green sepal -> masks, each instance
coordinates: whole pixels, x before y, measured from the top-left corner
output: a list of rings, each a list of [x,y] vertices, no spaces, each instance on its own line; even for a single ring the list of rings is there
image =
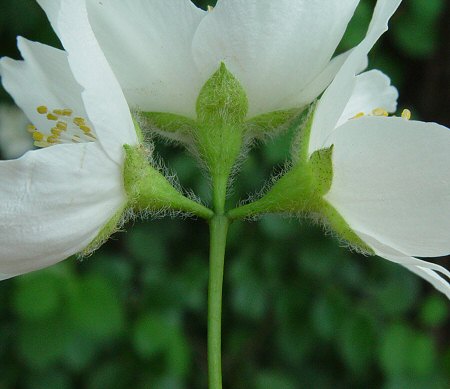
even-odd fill
[[[231,173],[236,162],[242,151],[245,138],[245,127],[244,123],[248,108],[248,100],[244,89],[236,78],[228,70],[223,62],[219,68],[204,85],[200,92],[197,102],[197,116],[198,129],[193,135],[194,143],[196,151],[207,167],[212,179],[214,209],[219,213],[223,213],[227,187]]]
[[[164,137],[186,143],[190,142],[193,133],[195,133],[198,127],[197,122],[193,119],[180,115],[170,113],[158,112],[142,112],[140,115],[144,126]]]
[[[303,120],[293,124],[298,124],[297,136],[294,142],[294,146],[292,149],[292,159],[294,163],[299,164],[306,163],[309,159],[309,148],[310,136],[313,123],[314,119],[315,112],[317,105],[317,101],[314,101],[305,112]]]
[[[114,233],[118,232],[126,220],[126,212],[127,206],[125,205],[118,211],[117,211],[113,217],[103,227],[96,237],[78,256],[82,258],[90,255],[106,242]]]
[[[314,190],[316,195],[323,196],[328,193],[331,187],[333,176],[333,172],[332,157],[334,145],[327,148],[315,151],[311,156],[309,160],[308,165],[312,173]]]
[[[133,122],[137,137],[139,141],[139,143],[143,143],[144,141],[144,136],[141,128],[139,124],[135,118],[133,118]]]
[[[203,86],[198,97],[196,106],[197,118],[200,123],[206,123],[214,125],[239,125],[243,123],[248,111],[248,101],[246,93],[244,89],[240,83],[222,62],[219,68]]]
[[[320,209],[320,214],[319,214],[324,225],[329,227],[331,231],[335,234],[337,238],[345,242],[353,249],[355,249],[359,252],[370,255],[375,255],[375,253],[351,228],[345,220],[332,205],[327,202],[326,200],[322,199],[319,209]]]
[[[167,210],[188,212],[206,219],[212,218],[213,214],[208,208],[189,199],[180,193],[160,172],[150,165],[148,158],[148,154],[143,146],[136,146],[124,145],[126,155],[124,165],[123,175],[125,190],[128,196],[129,206],[133,209],[140,211],[154,211],[158,212]]]
[[[232,219],[242,218],[267,213],[281,213],[295,215],[309,216],[327,226],[341,239],[357,250],[369,254],[373,254],[373,250],[363,242],[334,207],[325,200],[324,196],[330,191],[333,179],[333,151],[334,145],[314,152],[309,157],[308,152],[309,142],[316,104],[314,102],[304,115],[299,115],[292,120],[292,125],[297,127],[299,133],[293,149],[293,163],[287,170],[275,183],[266,194],[256,201],[230,211],[227,215]]]
[[[245,121],[245,131],[253,137],[258,138],[275,135],[292,127],[293,121],[301,115],[304,111],[304,109],[292,109],[288,110],[283,110],[275,111],[259,115]]]

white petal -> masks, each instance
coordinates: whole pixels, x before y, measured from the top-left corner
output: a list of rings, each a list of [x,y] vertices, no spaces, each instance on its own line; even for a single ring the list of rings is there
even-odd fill
[[[390,18],[398,7],[402,0],[378,0],[367,35],[363,40],[351,53],[331,84],[325,92],[318,104],[315,114],[314,122],[311,131],[309,150],[310,154],[324,146],[323,142],[334,129],[346,106],[349,101],[355,87],[356,81],[356,75],[361,67],[361,65],[366,59],[367,55],[382,34],[388,29],[387,24]]]
[[[348,58],[349,52],[345,52],[332,59],[322,72],[319,75],[300,91],[295,91],[295,97],[287,96],[285,106],[293,105],[298,107],[302,107],[310,103],[315,99],[326,89],[333,79],[347,58]]]
[[[309,84],[301,91],[296,93],[295,98],[289,97],[286,101],[293,101],[295,107],[302,107],[309,104],[321,94],[329,85],[347,59],[351,51],[346,52],[341,54],[332,59],[324,70]],[[362,62],[359,71],[362,71],[368,67],[368,60],[366,56],[366,60]]]
[[[202,81],[192,57],[191,48],[194,33],[205,12],[197,8],[188,0],[138,0],[134,1],[112,0],[107,1],[87,0],[89,19],[96,36],[124,91],[130,105],[141,110],[148,111],[171,112],[195,118],[195,103],[202,85]]]
[[[450,299],[450,272],[442,266],[416,258],[407,256],[391,247],[385,245],[369,235],[356,231],[355,232],[371,247],[372,247],[377,255],[390,261],[401,265],[407,269],[413,272],[432,284],[436,289],[443,293]]]
[[[123,144],[137,144],[138,140],[128,105],[117,81],[96,40],[89,23],[84,0],[67,0],[62,3],[58,21],[61,40],[69,55],[69,63],[75,78],[84,89],[82,96],[88,117],[93,124],[99,141],[109,156],[118,163],[123,163]]]
[[[224,62],[228,68],[241,82],[245,88],[249,98],[250,108],[249,116],[285,108],[291,108],[295,102],[290,102],[289,106],[284,106],[286,96],[295,96],[325,69],[335,50],[357,5],[358,0],[330,0],[326,2],[306,0],[274,0],[227,0],[218,2],[217,6],[203,19],[196,33],[193,44],[194,57],[205,81],[218,67],[220,62]]]
[[[62,0],[37,0],[38,3],[41,7],[46,13],[49,20],[53,28],[58,35],[58,31],[57,20],[61,5]]]
[[[376,69],[357,75],[354,90],[346,107],[336,126],[338,127],[359,113],[363,113],[366,115],[371,114],[374,109],[381,108],[390,113],[394,113],[397,109],[398,90],[391,85],[389,77]]]
[[[75,80],[68,64],[66,52],[35,42],[18,37],[18,47],[25,61],[18,61],[7,58],[0,59],[0,68],[4,87],[11,95],[17,104],[25,113],[30,120],[40,131],[48,133],[55,123],[46,119],[45,115],[38,114],[36,108],[42,105],[60,109],[69,108],[73,110],[76,116],[87,117],[81,97],[82,89]]]
[[[406,268],[424,279],[434,286],[437,290],[443,293],[446,297],[450,299],[450,285],[448,281],[439,275],[434,271],[429,269],[418,266],[402,265]]]
[[[333,180],[330,192],[325,197],[337,210],[352,228],[372,237],[407,256],[430,257],[444,256],[450,252],[450,130],[437,124],[408,121],[400,118],[372,117],[362,117],[348,122],[334,131],[326,143],[334,144],[333,157]]]
[[[8,159],[17,158],[21,156],[27,151],[31,149],[33,143],[32,139],[24,129],[29,123],[28,119],[20,109],[15,106],[7,104],[0,104],[0,148],[2,156]]]
[[[99,145],[94,143],[85,143],[76,145],[59,145],[29,152],[20,159],[0,162],[0,212],[2,219],[0,226],[0,273],[4,275],[17,275],[51,265],[85,248],[97,235],[102,228],[126,202],[120,169],[104,153]]]
[[[394,248],[380,241],[374,237],[366,233],[356,230],[353,231],[366,243],[372,248],[377,255],[390,261],[399,264],[403,266],[418,267],[425,268],[432,271],[438,272],[445,276],[450,278],[450,271],[443,267],[434,263],[410,256],[406,255]]]

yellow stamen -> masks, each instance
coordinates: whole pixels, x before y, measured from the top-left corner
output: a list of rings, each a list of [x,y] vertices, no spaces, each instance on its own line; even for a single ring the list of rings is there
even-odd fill
[[[58,137],[54,135],[51,136],[50,135],[47,139],[47,142],[50,143],[52,143],[53,144],[58,142]]]
[[[48,108],[45,106],[41,106],[37,107],[37,112],[40,114],[46,114],[48,112]]]
[[[51,113],[47,114],[47,119],[53,121],[59,120],[58,119],[58,117]]]
[[[38,142],[43,140],[44,138],[44,134],[38,131],[34,131],[36,132],[33,132],[32,136],[35,141],[39,141]]]
[[[364,112],[361,112],[357,113],[354,117],[353,115],[352,119],[362,118],[361,117],[365,116]]]
[[[62,130],[56,127],[54,127],[51,129],[51,133],[56,136],[59,136],[61,134]]]
[[[73,112],[73,110],[69,109],[66,109],[62,110],[62,115],[65,116],[71,116]]]
[[[405,108],[402,112],[401,116],[403,119],[410,120],[412,115],[410,110],[406,109]]]
[[[53,112],[55,115],[59,116],[63,115],[63,110],[61,109],[54,109]]]
[[[381,108],[377,108],[373,110],[372,113],[375,116],[382,116],[386,117],[390,115],[388,113],[385,109]]]
[[[91,131],[90,127],[89,127],[85,125],[81,125],[79,128],[86,134],[91,132]]]
[[[35,126],[30,124],[30,125],[27,126],[27,130],[29,133],[33,133],[36,129],[36,128]]]
[[[50,146],[50,144],[48,142],[44,141],[35,141],[34,144],[34,146],[38,147],[43,148]]]
[[[58,121],[56,125],[57,128],[61,130],[67,130],[67,123],[59,121]]]
[[[210,12],[212,12],[214,9],[214,7],[209,5],[207,7],[207,11]]]
[[[73,123],[77,125],[78,126],[82,126],[86,124],[84,119],[80,117],[76,117],[73,119]]]

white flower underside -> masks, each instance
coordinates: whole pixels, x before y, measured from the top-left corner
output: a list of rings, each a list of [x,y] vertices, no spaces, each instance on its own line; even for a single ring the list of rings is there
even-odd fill
[[[82,250],[93,241],[108,221],[120,211],[127,201],[122,178],[123,144],[137,144],[137,139],[129,109],[122,92],[97,43],[88,22],[86,11],[78,1],[67,1],[60,10],[57,24],[61,39],[68,53],[20,38],[17,44],[25,61],[15,61],[7,58],[1,59],[0,66],[3,84],[32,122],[30,129],[37,145],[45,148],[28,152],[20,159],[0,162],[0,211],[2,218],[0,229],[0,278],[7,278],[48,266]],[[72,24],[74,16],[78,21],[77,25]]]
[[[204,13],[185,0],[171,2],[155,1],[151,4],[142,0],[131,3],[113,1],[100,3],[89,0],[90,22],[131,104],[144,110],[173,112],[193,116],[195,99],[202,84],[223,60],[245,87],[250,98],[250,115],[307,103],[319,94],[340,68],[339,73],[320,101],[311,135],[310,152],[335,143],[333,185],[326,199],[344,216],[352,228],[381,256],[399,263],[431,282],[441,291],[448,294],[448,285],[435,271],[446,273],[444,269],[412,257],[441,255],[448,252],[447,244],[437,230],[448,231],[448,215],[436,214],[440,201],[448,202],[446,185],[449,181],[441,166],[445,165],[445,143],[448,130],[439,125],[409,122],[399,118],[371,117],[350,120],[352,114],[368,114],[381,107],[390,112],[395,110],[396,92],[378,72],[356,76],[364,64],[369,50],[387,28],[387,21],[401,1],[379,1],[366,39],[350,53],[329,61],[358,1],[330,2],[325,9],[323,4],[299,1],[292,5],[290,1],[271,2],[265,1],[242,2],[237,0],[221,1],[212,13]],[[111,127],[112,121],[106,110],[112,104],[95,105],[95,99],[106,90],[96,89],[94,85],[106,86],[103,82],[93,82],[100,75],[90,70],[99,64],[108,67],[100,50],[94,50],[93,56],[70,56],[69,60],[76,79],[84,87],[90,85],[83,94],[84,104],[89,108],[86,117],[102,117],[104,125],[94,129],[103,147],[114,160],[119,142],[113,137],[103,137]],[[69,54],[96,44],[86,17],[84,6],[74,1],[64,2],[62,10],[60,1],[40,0]],[[414,163],[414,155],[424,149],[420,143],[428,140],[434,157],[426,158],[426,163]],[[317,42],[327,42],[315,56],[304,58],[310,44],[317,46]],[[81,22],[81,33],[72,33],[70,24],[75,14]],[[365,165],[366,170],[357,168],[382,155],[386,163]],[[425,181],[437,184],[424,190],[416,184]],[[135,58],[134,71],[129,71],[130,64],[122,58]],[[161,46],[161,36],[172,37],[167,44]],[[117,50],[116,45],[122,38],[128,43]],[[377,93],[378,99],[364,92],[368,88]],[[314,20],[315,26],[308,25],[305,20]],[[348,170],[349,160],[356,171]],[[117,114],[120,123],[126,116]],[[287,59],[287,53],[296,63]],[[358,197],[345,197],[350,193]],[[298,35],[304,39],[299,44]],[[299,71],[307,72],[299,77]],[[438,202],[432,202],[442,194]]]
[[[450,251],[448,235],[450,228],[450,171],[450,134],[449,129],[434,123],[426,123],[409,120],[409,112],[405,111],[404,117],[388,117],[387,112],[395,112],[398,94],[386,76],[377,71],[367,72],[357,76],[358,68],[377,39],[387,28],[387,21],[401,1],[379,1],[367,37],[350,55],[319,102],[316,111],[311,135],[310,152],[333,145],[333,180],[331,188],[325,199],[339,212],[355,233],[374,250],[377,255],[400,264],[433,284],[436,288],[450,297],[450,284],[439,273],[450,279],[450,273],[443,267],[414,257],[437,257],[447,255]]]
[[[330,82],[346,55],[340,56],[330,62],[336,48],[357,5],[359,0],[334,0],[326,2],[304,0],[290,1],[253,0],[249,1],[235,0],[219,1],[213,11],[208,12],[198,9],[188,0],[156,0],[152,1],[140,0],[129,2],[113,0],[103,2],[87,0],[89,19],[98,40],[120,83],[131,106],[145,111],[177,113],[195,118],[195,102],[202,85],[217,69],[222,61],[246,89],[249,100],[249,117],[266,112],[303,106],[314,100]],[[54,26],[61,1],[39,0]]]

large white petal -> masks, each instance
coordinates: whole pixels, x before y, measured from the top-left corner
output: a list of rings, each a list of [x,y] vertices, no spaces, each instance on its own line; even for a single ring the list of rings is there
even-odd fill
[[[18,61],[7,58],[0,59],[0,68],[3,86],[11,95],[18,106],[22,109],[33,124],[42,132],[48,133],[55,123],[46,119],[45,115],[38,114],[36,107],[43,105],[56,109],[71,108],[76,116],[87,117],[81,97],[82,90],[72,75],[67,59],[67,54],[63,51],[18,37],[18,47],[25,61]]]
[[[295,96],[287,96],[284,105],[289,106],[293,104],[297,107],[302,107],[310,103],[320,95],[328,86],[332,81],[347,58],[350,52],[345,52],[332,59],[322,72],[300,91],[295,91]]]
[[[218,1],[217,7],[205,17],[200,24],[193,42],[194,57],[205,81],[218,67],[220,62],[224,62],[228,68],[241,82],[245,88],[249,98],[250,108],[249,116],[285,108],[291,108],[297,101],[293,101],[285,107],[285,96],[294,96],[324,70],[332,56],[358,3],[358,0],[330,0],[325,2],[320,0],[252,0],[248,1],[234,0]]]
[[[333,81],[324,93],[318,104],[316,110],[310,138],[309,149],[310,154],[324,146],[323,142],[334,129],[350,99],[356,84],[356,75],[361,67],[362,62],[366,60],[367,55],[371,49],[380,37],[388,28],[387,23],[400,4],[402,0],[378,0],[367,35],[359,45],[353,50]]]
[[[61,5],[62,0],[37,0],[38,3],[41,7],[46,13],[49,20],[53,28],[58,35],[58,31],[57,20]]]
[[[194,33],[205,12],[197,8],[188,0],[138,0],[134,1],[112,0],[101,1],[95,0],[88,0],[88,11],[91,24],[97,38],[118,79],[131,106],[147,111],[171,112],[195,118],[195,104],[202,82],[192,57],[191,48]]]
[[[95,128],[98,140],[110,157],[119,164],[123,162],[123,144],[137,144],[138,140],[129,108],[119,84],[102,52],[89,23],[85,1],[75,0],[69,0],[62,2],[58,20],[60,38],[69,55],[69,63],[75,78],[84,89],[82,96],[88,117]]]
[[[398,92],[396,88],[391,85],[389,77],[377,70],[372,70],[356,76],[356,83],[352,94],[336,126],[338,127],[359,113],[363,113],[366,115],[371,114],[373,110],[380,108],[388,112],[393,113],[396,111],[397,107]]]
[[[126,202],[120,169],[104,153],[100,146],[94,143],[79,144],[60,145],[29,152],[19,159],[0,162],[0,212],[2,220],[0,226],[0,274],[12,276],[48,266],[82,250],[94,239],[102,228]]]
[[[450,252],[450,130],[438,124],[409,121],[400,118],[372,117],[364,117],[359,119],[351,120],[334,131],[326,143],[334,144],[333,157],[333,180],[330,192],[325,197],[337,210],[352,228],[372,237],[407,256],[432,257],[443,256]]]

